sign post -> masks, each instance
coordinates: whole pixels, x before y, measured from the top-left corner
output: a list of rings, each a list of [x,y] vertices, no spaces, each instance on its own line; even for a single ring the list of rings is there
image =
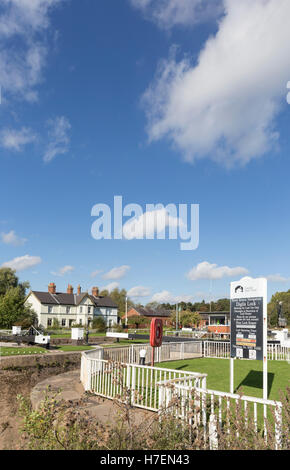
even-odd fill
[[[255,279],[247,277],[235,282],[231,282],[231,329],[230,352],[230,392],[234,393],[234,359],[263,360],[263,398],[267,400],[267,303],[267,280],[262,278]]]

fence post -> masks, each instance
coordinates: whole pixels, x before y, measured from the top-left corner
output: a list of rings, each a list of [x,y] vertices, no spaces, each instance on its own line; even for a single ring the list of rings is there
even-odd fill
[[[135,403],[135,397],[136,379],[136,369],[135,365],[132,365],[132,375],[131,392],[131,404],[134,405]]]
[[[275,410],[275,439],[276,443],[275,446],[276,450],[277,450],[281,449],[282,441],[282,405],[281,403],[277,403]]]
[[[91,360],[89,359],[87,359],[87,375],[86,386],[85,390],[88,391],[92,390],[91,389],[91,377],[92,373],[91,368],[92,370],[91,364]]]
[[[218,450],[218,443],[217,424],[217,418],[215,414],[211,414],[209,420],[209,442],[210,450]]]

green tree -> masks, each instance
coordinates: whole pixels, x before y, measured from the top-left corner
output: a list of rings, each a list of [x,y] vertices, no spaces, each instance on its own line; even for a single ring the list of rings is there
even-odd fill
[[[201,319],[200,315],[196,312],[192,312],[187,310],[180,313],[180,322],[183,327],[193,327],[200,324]]]
[[[21,287],[17,286],[18,287],[10,287],[4,295],[0,296],[0,327],[3,328],[11,329],[14,324],[25,326],[30,322],[30,325],[35,323],[36,317],[35,313],[29,308],[24,305],[25,298]]]
[[[5,295],[6,293],[10,288],[14,288],[19,287],[19,293],[24,296],[26,291],[30,287],[29,282],[27,282],[19,283],[19,280],[15,273],[16,273],[16,271],[11,269],[12,268],[0,268],[0,296]]]
[[[285,292],[276,292],[272,297],[268,305],[268,321],[271,326],[277,326],[278,320],[277,309],[279,302],[282,302],[282,310],[283,316],[287,319],[287,323],[289,326],[290,320],[290,290],[289,290]]]

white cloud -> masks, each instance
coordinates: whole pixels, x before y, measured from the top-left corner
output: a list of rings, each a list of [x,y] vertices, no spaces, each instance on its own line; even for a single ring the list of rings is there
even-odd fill
[[[96,270],[92,272],[91,275],[92,278],[96,277],[96,276],[102,272],[102,270]]]
[[[159,209],[146,212],[139,216],[129,220],[124,224],[123,229],[123,238],[130,240],[135,238],[139,239],[146,238],[154,238],[155,233],[160,234],[164,233],[165,228],[168,227],[176,228],[180,226],[184,226],[184,222],[180,218],[170,215],[166,209],[167,208]]]
[[[187,57],[180,61],[176,61],[176,55],[174,50],[168,59],[160,63],[155,79],[143,96],[143,102],[148,120],[148,133],[150,141],[158,140],[165,137],[180,151],[186,160],[191,162],[203,158],[209,158],[229,166],[248,163],[252,159],[260,157],[275,147],[278,136],[275,127],[275,120],[286,97],[286,84],[289,79],[290,57],[287,46],[290,40],[289,18],[290,14],[290,2],[286,0],[224,0],[225,16],[220,20],[218,32],[207,40],[195,64]]]
[[[209,292],[197,292],[191,295],[188,294],[174,295],[170,292],[166,290],[162,291],[154,294],[151,300],[152,302],[165,303],[176,304],[182,302],[186,302],[184,303],[191,302],[191,303],[198,302],[204,300],[207,302],[211,301],[215,301],[221,298],[226,298],[229,296],[224,294],[220,295],[216,294],[214,295]]]
[[[168,29],[178,25],[183,25],[187,26],[204,21],[216,16],[221,10],[222,0],[211,0],[210,2],[203,0],[130,0],[131,5],[140,10],[145,16],[147,18],[153,21],[161,28]]]
[[[184,302],[192,302],[195,296],[191,295],[181,295],[175,296],[170,292],[166,290],[163,290],[163,291],[156,293],[153,295],[151,300],[152,302],[165,303],[175,304],[183,301]]]
[[[48,49],[47,32],[50,25],[49,16],[53,8],[61,4],[65,0],[0,0],[0,6],[1,10],[0,19],[0,81],[2,88],[6,93],[19,96],[28,101],[34,101],[38,98],[34,87],[42,81],[42,72],[45,65]],[[17,47],[14,46],[17,41]]]
[[[2,264],[2,267],[8,267],[14,270],[19,271],[23,271],[35,266],[41,263],[42,259],[40,257],[34,256],[26,255],[21,257],[17,257],[10,261],[6,262]]]
[[[5,148],[9,150],[18,151],[22,151],[24,146],[33,142],[36,140],[36,136],[31,129],[24,127],[23,126],[20,130],[4,128],[0,133],[0,145]]]
[[[70,265],[67,265],[62,267],[56,272],[51,272],[51,274],[58,276],[64,276],[66,274],[73,272],[75,269],[75,267]]]
[[[130,266],[126,265],[122,265],[124,266],[116,267],[112,268],[111,270],[103,275],[103,279],[114,280],[120,279],[124,277],[128,272],[130,270]]]
[[[279,274],[274,274],[266,276],[266,279],[271,282],[289,282],[290,280],[290,278],[285,278],[287,277],[282,276]]]
[[[53,120],[49,120],[47,124],[49,128],[49,139],[50,141],[45,151],[44,155],[43,160],[47,163],[54,159],[58,155],[64,154],[68,152],[69,148],[70,140],[69,132],[71,128],[71,124],[67,118],[63,116],[59,116]]]
[[[237,267],[231,268],[227,266],[220,266],[220,267],[216,264],[212,264],[206,261],[200,263],[189,271],[186,276],[190,280],[204,280],[202,279],[211,280],[216,280],[221,279],[225,277],[235,277],[247,274],[248,270],[243,267]]]
[[[9,231],[11,232],[6,233],[2,233],[1,236],[2,242],[9,245],[17,246],[21,246],[25,244],[27,240],[27,239],[19,237],[15,232],[14,230]]]
[[[150,295],[150,290],[148,287],[140,286],[136,286],[132,288],[127,292],[128,297],[146,297]]]
[[[115,289],[119,287],[119,283],[117,282],[112,282],[107,285],[100,288],[100,292],[106,290],[110,293],[111,292]]]

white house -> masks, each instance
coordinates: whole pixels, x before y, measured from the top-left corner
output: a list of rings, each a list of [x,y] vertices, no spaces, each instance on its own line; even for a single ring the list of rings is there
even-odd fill
[[[47,292],[30,291],[26,299],[25,304],[33,309],[36,313],[38,317],[38,324],[46,328],[52,325],[54,319],[57,319],[61,327],[70,327],[74,324],[78,324],[86,326],[91,324],[94,317],[99,316],[103,317],[108,327],[118,323],[118,307],[110,297],[100,297],[98,287],[94,287],[91,294],[81,292],[81,288],[79,285],[76,293],[73,292],[73,287],[69,284],[66,293],[56,292],[56,285],[50,282]]]

